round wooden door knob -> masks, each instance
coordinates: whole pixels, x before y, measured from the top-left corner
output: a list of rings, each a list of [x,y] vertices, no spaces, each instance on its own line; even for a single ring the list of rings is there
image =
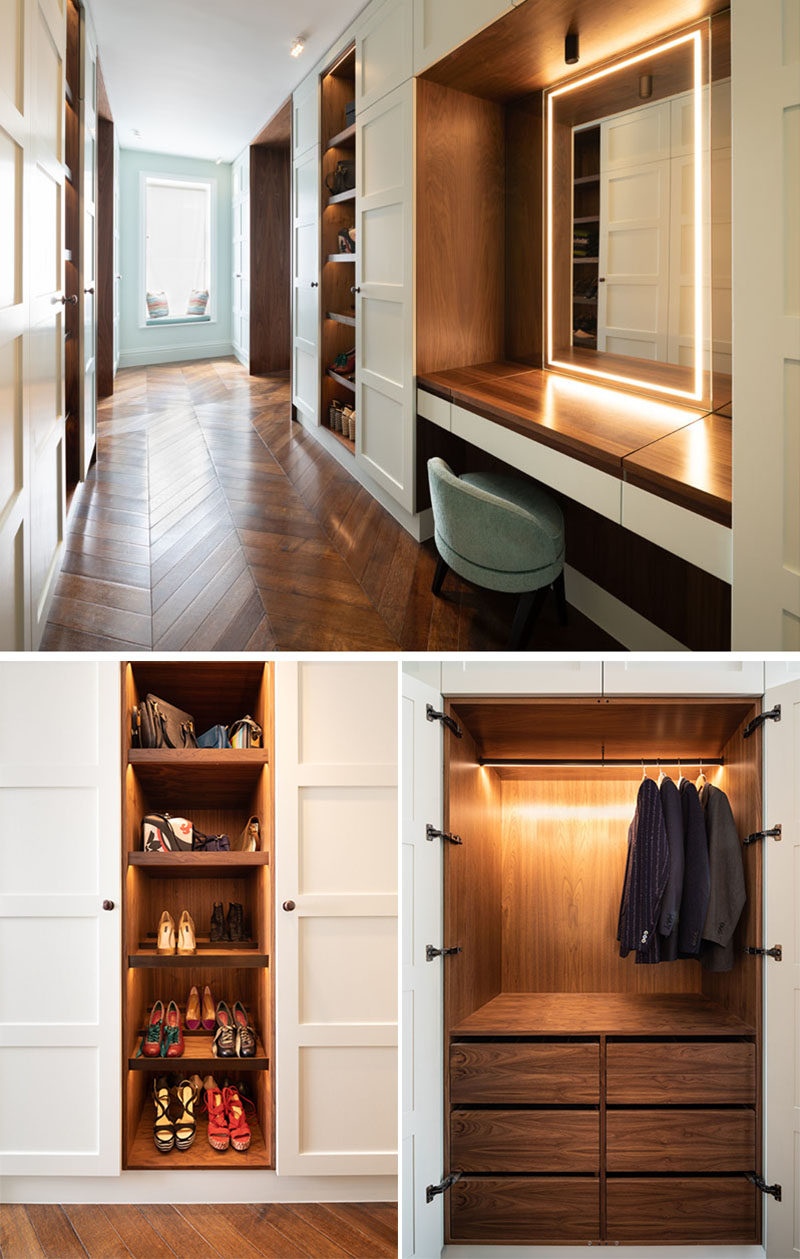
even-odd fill
[[[283,902],[283,906],[284,911],[290,912],[294,910],[296,906],[295,902],[291,900],[286,900],[288,901]]]
[[[106,899],[102,903],[102,908],[107,911],[112,911],[115,907],[115,903],[111,900]]]

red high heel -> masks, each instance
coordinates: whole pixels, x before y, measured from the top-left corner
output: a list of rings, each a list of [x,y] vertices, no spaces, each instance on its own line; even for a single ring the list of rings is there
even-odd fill
[[[213,1149],[222,1152],[228,1149],[230,1142],[230,1133],[224,1100],[223,1091],[219,1089],[212,1075],[208,1075],[204,1080],[205,1096],[203,1108],[208,1113],[208,1140]]]
[[[164,1029],[164,1008],[162,1000],[157,1000],[152,1006],[142,1043],[142,1055],[153,1057],[161,1055],[162,1040]]]
[[[167,1007],[165,1019],[165,1027],[163,1041],[161,1048],[161,1056],[170,1057],[183,1056],[185,1045],[179,1009],[175,1001],[170,1001]]]
[[[245,1116],[245,1106],[250,1107],[251,1111],[255,1111],[255,1106],[250,1100],[240,1095],[236,1086],[226,1086],[223,1091],[223,1098],[230,1136],[231,1145],[238,1152],[244,1152],[249,1148],[251,1140],[251,1131]]]

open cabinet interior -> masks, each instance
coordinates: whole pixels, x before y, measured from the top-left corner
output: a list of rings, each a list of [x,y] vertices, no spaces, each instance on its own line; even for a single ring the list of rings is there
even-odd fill
[[[759,700],[679,699],[459,700],[448,709],[462,728],[462,738],[446,735],[446,830],[463,841],[445,845],[444,945],[461,951],[445,958],[446,1173],[461,1174],[447,1195],[447,1238],[454,1241],[655,1243],[756,1242],[761,1237],[760,1196],[746,1177],[761,1170],[761,959],[743,950],[761,944],[762,844],[743,846],[747,901],[736,930],[734,969],[714,974],[694,959],[646,965],[618,956],[617,923],[626,864],[628,832],[643,771],[695,780],[704,760],[707,779],[727,794],[741,839],[762,828],[761,733],[743,738],[744,725],[760,710]],[[614,766],[613,760],[643,760],[644,765]],[[523,760],[555,764],[497,764]]]
[[[123,866],[123,967],[124,977],[123,1042],[125,1094],[123,1117],[123,1166],[129,1168],[274,1167],[272,1065],[274,1061],[272,864],[274,791],[273,746],[273,665],[261,663],[135,663],[122,664],[122,750],[124,770],[122,854]],[[218,1153],[208,1144],[199,1100],[197,1134],[189,1150],[162,1155],[154,1145],[152,1087],[156,1075],[167,1072],[181,1079],[197,1074],[238,1084],[255,1106],[255,1116],[248,1114],[252,1135],[249,1151]],[[140,749],[131,746],[131,710],[150,693],[193,715],[197,735],[216,724],[227,725],[248,713],[263,727],[263,747],[251,749]],[[212,1055],[213,1032],[185,1029],[186,997],[192,985],[210,987],[216,1001],[243,1002],[257,1037],[255,1058],[222,1060]],[[195,828],[209,835],[228,834],[232,852],[142,852],[141,821],[150,812],[191,819]],[[137,1054],[150,1009],[157,999],[178,1002],[184,1029],[185,1052],[176,1059],[143,1057]],[[197,937],[196,955],[157,955],[156,934],[162,911],[168,910],[177,924],[184,908],[193,916]],[[209,942],[213,903],[243,905],[245,943]],[[260,818],[261,849],[253,853],[234,849],[240,835],[252,815]]]

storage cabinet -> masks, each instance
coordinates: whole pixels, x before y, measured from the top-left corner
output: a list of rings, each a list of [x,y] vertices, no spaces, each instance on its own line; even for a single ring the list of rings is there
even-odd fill
[[[258,663],[204,664],[136,662],[122,665],[122,754],[125,767],[122,816],[124,993],[123,1030],[123,1168],[273,1167],[273,994],[271,965],[273,932],[271,871],[273,816],[273,665]],[[219,1154],[208,1145],[205,1119],[198,1115],[197,1135],[189,1150],[162,1155],[154,1146],[152,1088],[156,1074],[166,1071],[229,1078],[243,1088],[255,1107],[255,1116],[248,1115],[252,1136],[248,1152]],[[264,747],[257,749],[139,749],[131,746],[131,710],[149,692],[193,714],[198,734],[216,723],[227,724],[248,713],[263,727]],[[210,987],[215,999],[243,1002],[258,1038],[255,1058],[222,1060],[212,1055],[213,1032],[185,1030],[185,1000],[192,985]],[[150,812],[188,818],[205,834],[226,833],[234,846],[251,814],[261,819],[261,849],[257,852],[142,852],[141,821]],[[143,1057],[137,1053],[150,1008],[157,999],[177,1001],[184,1026],[185,1052],[176,1059]],[[155,944],[160,913],[167,909],[177,923],[184,908],[193,916],[197,934],[196,954],[159,956]],[[243,905],[246,943],[209,942],[213,902]]]
[[[232,342],[235,355],[245,367],[249,367],[250,305],[250,192],[249,185],[250,163],[250,149],[245,149],[234,162],[232,173]]]
[[[758,844],[743,847],[747,902],[734,935],[735,963],[730,972],[712,973],[693,958],[645,966],[618,955],[617,920],[627,855],[627,834],[643,772],[663,757],[667,773],[695,778],[702,758],[709,779],[727,794],[742,838],[761,828],[761,734],[743,738],[744,727],[760,710],[760,701],[747,698],[654,697],[538,699],[472,697],[446,706],[461,733],[444,732],[445,831],[459,835],[461,844],[444,844],[444,947],[457,950],[444,958],[445,1098],[445,1175],[458,1174],[445,1193],[445,1241],[500,1243],[758,1243],[761,1229],[761,1198],[748,1176],[761,1174],[761,959],[744,951],[761,943],[762,853]]]

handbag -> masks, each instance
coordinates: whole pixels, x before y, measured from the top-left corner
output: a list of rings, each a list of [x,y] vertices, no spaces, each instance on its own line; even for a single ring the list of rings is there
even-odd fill
[[[230,841],[228,836],[223,834],[212,836],[205,835],[205,834],[196,830],[194,832],[192,847],[194,851],[215,852],[230,851]]]
[[[194,720],[191,715],[149,693],[143,702],[132,709],[132,742],[134,746],[146,749],[151,748],[197,748],[197,740],[194,733]]]
[[[142,850],[146,852],[170,852],[191,851],[193,847],[193,823],[184,817],[173,818],[167,813],[161,815],[157,814],[147,815],[143,818],[141,826],[142,838]]]
[[[346,159],[337,162],[335,170],[328,175],[325,180],[326,186],[331,194],[336,195],[354,188],[356,182],[355,161],[351,159]]]
[[[260,748],[262,744],[262,728],[253,718],[248,715],[231,724],[228,728],[228,735],[231,747],[239,749],[248,748]]]
[[[232,747],[228,736],[227,728],[222,725],[215,725],[198,737],[197,742],[198,748],[225,749]]]
[[[260,822],[258,816],[251,816],[248,821],[245,827],[239,835],[236,847],[237,851],[252,852],[259,851],[261,846],[260,839]]]

